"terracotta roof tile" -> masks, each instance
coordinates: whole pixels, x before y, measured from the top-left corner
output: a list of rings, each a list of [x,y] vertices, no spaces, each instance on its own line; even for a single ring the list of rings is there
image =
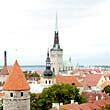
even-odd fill
[[[96,86],[98,82],[102,76],[101,74],[87,74],[85,78],[84,77],[84,81],[83,81],[85,85],[90,86]]]
[[[79,82],[75,76],[63,76],[59,75],[57,76],[56,77],[56,83],[63,83],[74,84],[78,87],[82,87],[83,85]]]
[[[30,89],[29,84],[28,84],[22,71],[20,68],[20,67],[17,61],[16,61],[14,65],[13,66],[12,71],[9,75],[9,76],[6,81],[3,87],[3,90],[29,90]]]
[[[95,110],[100,109],[108,104],[110,104],[110,100],[97,100],[99,101],[95,101],[94,103],[90,103],[76,104],[68,104],[60,106],[60,110],[62,110],[62,108],[63,108],[67,110]]]

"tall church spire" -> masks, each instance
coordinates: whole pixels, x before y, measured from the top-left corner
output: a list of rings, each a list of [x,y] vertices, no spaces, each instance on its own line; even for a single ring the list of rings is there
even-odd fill
[[[60,49],[59,39],[58,26],[58,17],[56,12],[56,17],[55,28],[54,41],[53,48],[50,50],[59,50],[57,51],[61,50],[62,51],[61,47]]]

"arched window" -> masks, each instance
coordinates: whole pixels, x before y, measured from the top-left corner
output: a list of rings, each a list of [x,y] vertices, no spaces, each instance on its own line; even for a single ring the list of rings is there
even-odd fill
[[[47,80],[45,82],[47,85]]]
[[[49,80],[49,84],[51,84],[51,80]]]

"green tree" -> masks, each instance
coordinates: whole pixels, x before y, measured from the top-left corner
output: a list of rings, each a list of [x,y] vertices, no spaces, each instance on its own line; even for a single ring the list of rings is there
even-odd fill
[[[79,91],[76,87],[69,84],[56,84],[52,86],[43,90],[43,91],[39,97],[35,102],[37,102],[38,105],[36,106],[40,108],[35,110],[42,110],[43,107],[43,110],[50,110],[48,109],[52,108],[52,103],[60,103],[67,104],[71,102],[71,100],[74,100],[76,102],[81,103],[85,102],[85,100],[79,93]],[[35,109],[30,109],[33,110]]]
[[[103,90],[103,92],[108,93],[109,93],[110,96],[110,85],[107,85]]]

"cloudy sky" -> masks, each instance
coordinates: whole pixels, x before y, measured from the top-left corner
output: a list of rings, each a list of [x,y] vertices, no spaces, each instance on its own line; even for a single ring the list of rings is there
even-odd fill
[[[0,65],[3,65],[3,51],[7,49],[8,59],[8,64],[13,64],[14,60],[18,59],[21,65],[30,64],[45,64],[45,61],[47,49],[52,47],[53,43],[54,34],[55,26],[55,20],[56,10],[58,13],[58,26],[60,42],[61,47],[64,49],[64,60],[68,60],[70,56],[71,57],[74,64],[78,64],[76,63],[87,65],[101,64],[102,65],[110,65],[110,0],[1,0],[0,3]]]

